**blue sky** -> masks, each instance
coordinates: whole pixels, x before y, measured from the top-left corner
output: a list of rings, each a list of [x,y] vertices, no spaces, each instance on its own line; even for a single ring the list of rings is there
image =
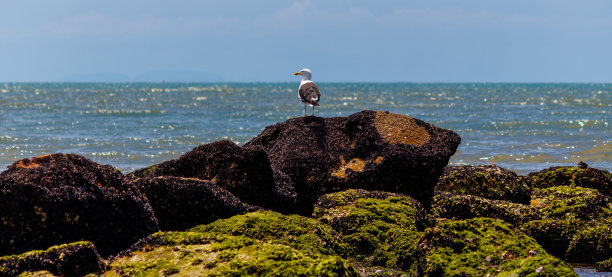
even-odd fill
[[[314,81],[341,82],[349,81],[402,82],[612,82],[612,1],[537,1],[474,1],[399,1],[389,0],[367,1],[320,1],[316,0],[294,1],[200,1],[143,1],[24,0],[20,1],[4,1],[0,6],[0,81],[255,81],[260,82],[297,81],[292,73],[304,67],[311,68]]]

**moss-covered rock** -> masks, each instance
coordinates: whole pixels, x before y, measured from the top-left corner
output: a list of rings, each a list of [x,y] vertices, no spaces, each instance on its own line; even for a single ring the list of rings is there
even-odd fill
[[[256,210],[259,208],[240,202],[242,201],[226,190],[209,181],[200,180],[193,178],[185,178],[169,176],[151,177],[139,178],[131,181],[147,198],[153,209],[158,220],[160,229],[165,231],[176,230],[184,230],[198,225],[212,222],[218,219],[231,217],[231,216]]]
[[[575,219],[567,219],[545,218],[547,219],[534,220],[523,224],[521,228],[524,232],[534,239],[549,253],[557,257],[564,258],[570,243],[572,239],[584,223],[584,221]]]
[[[610,218],[612,214],[610,210],[608,198],[597,190],[593,189],[576,186],[554,186],[556,187],[538,188],[533,189],[532,200],[532,206],[538,209],[543,216],[543,218],[526,223],[521,227],[526,233],[534,238],[550,253],[558,257],[565,258],[576,257],[569,260],[583,260],[584,255],[580,254],[578,249],[572,250],[577,253],[568,256],[568,248],[576,235],[595,223],[599,221],[604,221]],[[588,258],[589,262],[594,262],[596,261]],[[591,247],[586,249],[595,250]]]
[[[531,204],[540,210],[546,218],[557,218],[564,219],[573,218],[586,220],[609,217],[610,213],[609,201],[607,197],[599,192],[598,190],[575,186],[557,186],[541,189],[534,189],[533,191]]]
[[[571,167],[567,166],[559,167],[553,167],[537,172],[528,174],[532,187],[545,188],[557,186],[577,186],[595,189],[604,194],[608,195],[612,195],[612,180],[608,172],[588,167],[585,163],[581,163],[576,167]]]
[[[512,229],[510,225],[502,221],[488,218],[475,218],[464,220],[443,220],[435,227],[427,229],[419,245],[420,256],[419,275],[434,276],[488,276],[492,275],[503,276],[576,276],[571,266],[559,259],[547,253],[535,240],[521,232]]]
[[[440,178],[436,186],[436,190],[450,192],[458,194],[466,194],[478,196],[490,199],[502,200],[506,200],[518,203],[529,204],[530,198],[530,190],[524,178],[511,171],[492,165],[485,165],[481,166],[447,166],[443,174]]]
[[[609,259],[601,261],[596,263],[596,270],[602,272],[612,272],[612,258],[609,258]]]
[[[0,276],[16,276],[24,272],[29,274],[29,276],[44,276],[43,273],[37,271],[46,271],[50,274],[65,276],[83,276],[90,273],[100,273],[104,267],[104,263],[102,259],[99,255],[94,245],[90,242],[83,241],[55,246],[49,248],[45,250],[36,250],[17,255],[6,256],[0,257]]]
[[[470,195],[459,195],[446,192],[442,192],[435,196],[432,205],[432,214],[437,217],[453,219],[465,219],[479,217],[486,217],[504,220],[506,222],[516,226],[529,221],[539,219],[543,216],[536,207],[503,200],[493,200],[481,197]]]
[[[612,257],[612,217],[605,220],[595,220],[582,225],[583,227],[573,236],[566,253],[565,258],[568,262],[587,263],[593,263],[607,259]]]
[[[341,192],[327,194],[319,198],[314,211],[314,216],[323,222],[328,224],[342,235],[343,241],[348,247],[348,256],[367,272],[376,272],[376,266],[413,273],[416,271],[416,247],[422,230],[433,223],[427,216],[424,209],[419,202],[410,197],[393,193],[379,192],[373,192],[362,190],[349,190]]]
[[[279,213],[271,211],[258,211],[221,220],[218,220],[210,224],[197,226],[188,231],[218,235],[229,234],[237,236],[242,236],[267,242],[287,245],[298,250],[312,253],[333,254],[340,254],[346,252],[346,248],[342,241],[340,236],[329,226],[311,218],[295,215],[283,215]]]
[[[114,261],[104,276],[157,276],[177,274],[181,276],[352,276],[357,276],[357,272],[352,265],[335,253],[342,248],[336,234],[330,227],[315,220],[295,215],[287,216],[267,211],[262,211],[237,216],[194,228],[187,232],[177,232],[157,233],[141,241]]]

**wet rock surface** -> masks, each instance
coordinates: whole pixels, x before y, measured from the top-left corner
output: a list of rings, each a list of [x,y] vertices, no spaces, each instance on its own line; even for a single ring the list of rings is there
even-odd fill
[[[128,176],[132,178],[145,177],[172,176],[208,180],[223,188],[247,203],[268,208],[274,208],[284,205],[285,201],[292,201],[281,198],[284,195],[277,195],[274,183],[274,175],[266,152],[257,147],[241,147],[230,141],[224,140],[198,146],[176,159],[168,161],[143,169],[135,171]]]
[[[157,221],[147,200],[136,187],[123,182],[123,174],[109,165],[100,165],[81,156],[70,154],[53,154],[17,161],[0,174],[0,217],[3,227],[0,237],[0,254],[14,254],[34,249],[43,249],[53,245],[82,240],[88,240],[93,242],[102,256],[108,256],[128,247],[139,239],[158,230]]]
[[[147,198],[153,209],[159,224],[160,229],[165,231],[178,230],[185,230],[197,225],[209,223],[218,219],[227,218],[235,215],[257,210],[262,208],[242,203],[241,200],[224,189],[209,181],[205,181],[193,178],[187,178],[168,176],[163,176],[159,177],[151,177],[139,178],[131,181]]]
[[[452,131],[439,128],[415,118],[391,113],[372,111],[363,111],[347,117],[324,118],[314,117],[296,118],[267,127],[260,135],[248,142],[245,146],[260,146],[267,152],[273,169],[289,177],[290,183],[297,195],[298,206],[296,212],[309,215],[318,197],[326,193],[354,188],[388,191],[410,195],[422,203],[425,207],[429,207],[435,184],[460,142],[460,137]]]
[[[465,194],[483,197],[488,199],[505,200],[523,204],[530,204],[530,189],[525,179],[516,175],[514,172],[492,165],[485,165],[483,166],[450,166],[445,168],[444,173],[440,178],[435,190],[451,192],[458,194]]]
[[[32,251],[17,255],[0,257],[0,276],[18,276],[24,272],[46,271],[53,275],[64,276],[82,276],[93,273],[98,273],[102,272],[105,266],[94,245],[90,242],[76,242],[74,243],[54,246],[45,250]]]

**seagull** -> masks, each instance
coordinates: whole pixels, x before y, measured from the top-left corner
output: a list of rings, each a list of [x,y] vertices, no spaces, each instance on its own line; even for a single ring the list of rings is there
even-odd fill
[[[311,79],[311,71],[308,69],[303,69],[298,72],[294,73],[294,75],[301,75],[302,79],[299,86],[298,95],[299,99],[304,103],[304,109],[305,111],[304,116],[306,116],[306,105],[308,104],[312,107],[313,111],[312,115],[314,116],[314,107],[319,106],[318,102],[320,99],[321,94],[317,86]]]

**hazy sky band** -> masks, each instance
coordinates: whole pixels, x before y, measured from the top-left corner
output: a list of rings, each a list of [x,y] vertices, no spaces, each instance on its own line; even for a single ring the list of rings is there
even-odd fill
[[[612,82],[612,1],[292,1],[27,1],[6,1],[0,5],[0,63],[0,81],[296,81],[292,73],[306,66],[313,70],[313,79],[319,81],[492,82]]]

